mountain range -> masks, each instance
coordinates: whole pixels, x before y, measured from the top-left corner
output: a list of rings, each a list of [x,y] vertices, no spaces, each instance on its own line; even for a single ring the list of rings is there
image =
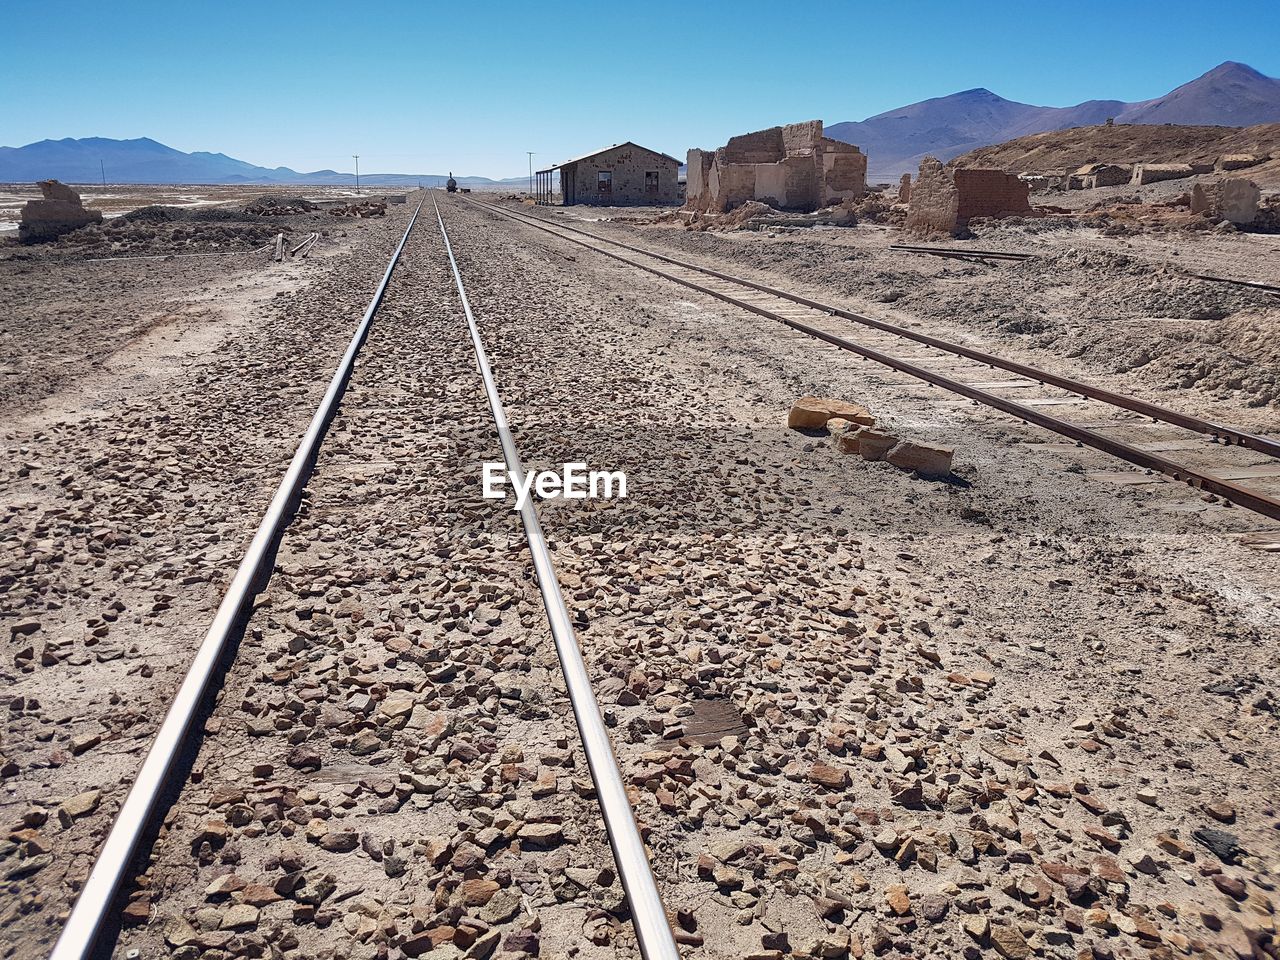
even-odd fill
[[[1104,123],[1111,118],[1118,124],[1169,124],[1243,126],[1280,121],[1280,82],[1240,63],[1228,61],[1164,95],[1147,101],[1094,100],[1067,107],[1046,107],[1010,101],[982,87],[901,107],[860,121],[830,124],[824,131],[827,136],[858,145],[868,156],[871,175],[882,178],[915,171],[924,155],[932,155],[946,161],[969,151],[1031,134]]]
[[[41,141],[20,147],[0,147],[0,182],[20,182],[51,178],[71,183],[96,183],[105,178],[110,183],[161,184],[275,184],[346,185],[355,183],[353,173],[324,170],[302,173],[286,167],[266,168],[218,153],[202,152],[186,153],[148,138],[122,140],[92,137]],[[361,185],[412,188],[420,182],[425,186],[443,186],[449,174],[370,174],[361,174]],[[500,181],[482,177],[455,177],[460,185],[470,187],[527,184],[527,177]]]
[[[1228,61],[1161,97],[1146,101],[1094,100],[1067,107],[1044,107],[1008,100],[982,87],[901,107],[860,121],[827,125],[826,135],[858,145],[868,156],[871,176],[880,179],[914,171],[925,154],[948,160],[973,150],[1032,134],[1105,123],[1110,118],[1118,124],[1158,124],[1244,126],[1280,121],[1280,81],[1266,76],[1244,64]],[[27,182],[50,177],[73,183],[94,183],[103,178],[112,183],[352,184],[353,174],[328,170],[301,173],[286,167],[264,168],[216,152],[185,153],[148,138],[121,140],[93,137],[81,139],[46,140],[20,147],[0,147],[0,182]],[[408,188],[417,184],[442,186],[446,174],[371,174],[361,175],[362,184]],[[461,176],[455,179],[464,187],[521,186],[528,182],[524,176],[504,180]]]

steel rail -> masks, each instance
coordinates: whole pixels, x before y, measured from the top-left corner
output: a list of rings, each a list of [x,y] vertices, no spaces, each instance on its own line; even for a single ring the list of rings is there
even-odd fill
[[[1197,273],[1190,275],[1198,279],[1234,285],[1260,290],[1271,294],[1280,295],[1280,286],[1272,285],[1254,281],[1249,281]]]
[[[618,872],[631,909],[632,921],[641,953],[645,960],[679,960],[679,954],[612,748],[559,584],[553,562],[531,496],[519,510],[552,634]],[[514,476],[525,475],[465,287],[433,191],[432,199],[488,399],[508,471]]]
[[[100,850],[86,882],[51,953],[50,960],[86,960],[92,955],[97,937],[112,906],[176,760],[237,624],[270,572],[274,543],[289,522],[292,506],[304,488],[308,469],[319,449],[328,424],[337,409],[367,333],[421,209],[420,201],[355,332],[226,592],[209,629],[194,658]]]
[[[80,261],[85,263],[94,262],[108,262],[138,260],[174,259],[212,257],[246,255],[261,252],[270,248],[273,243],[267,243],[255,249],[244,251],[229,251],[209,253],[149,255],[98,258],[90,258]]]
[[[1007,413],[1134,464],[1215,494],[1239,505],[1274,519],[1280,519],[1280,501],[1198,469],[1192,468],[1037,410],[876,350],[721,291],[565,235],[543,225],[539,218],[519,217],[499,208],[481,204],[491,210],[607,256],[783,324],[808,335]],[[726,279],[735,279],[704,268],[692,268]],[[738,281],[755,289],[768,289],[748,281]],[[785,299],[803,303],[804,298],[786,295]],[[648,254],[660,260],[670,259],[657,254]]]
[[[903,244],[890,244],[889,249],[898,251],[958,258],[995,259],[999,260],[1022,261],[1034,258],[1034,254],[1017,253],[1013,252],[977,250],[969,250],[947,247],[939,247]]]
[[[979,350],[938,338],[760,283],[687,262],[570,226],[550,223],[542,218],[512,212],[487,202],[470,199],[473,203],[553,233],[550,228],[567,231],[638,253],[675,266],[711,276],[789,301],[997,368],[1008,370],[1026,378],[1158,420],[1275,457],[1280,458],[1280,441],[1186,414]]]

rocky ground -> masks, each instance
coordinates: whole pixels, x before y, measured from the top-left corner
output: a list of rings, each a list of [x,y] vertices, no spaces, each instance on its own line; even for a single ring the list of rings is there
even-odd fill
[[[1280,556],[1246,548],[1241,535],[1277,526],[1165,484],[1120,488],[1087,476],[1116,464],[1088,451],[1056,450],[1034,429],[966,405],[744,313],[449,198],[444,212],[527,468],[579,460],[628,473],[626,501],[545,501],[543,521],[673,921],[689,957],[1274,955],[1277,814],[1276,633]],[[132,897],[120,955],[338,957],[635,955],[513,514],[480,496],[480,462],[497,457],[432,221],[423,219],[221,698],[186,786]],[[351,238],[349,255],[320,262],[189,365],[124,389],[110,372],[69,378],[4,436],[11,449],[6,679],[12,692],[4,736],[5,906],[0,932],[12,957],[40,956],[202,627],[316,395],[404,220],[397,214]],[[1091,302],[1058,273],[960,267],[888,253],[879,234],[831,243],[826,234],[719,236],[604,226],[778,282],[827,292],[1044,362],[1048,349],[1000,323],[1002,312],[1055,301],[1063,326]],[[837,453],[824,435],[786,430],[787,407],[805,393],[859,400],[898,435],[957,447],[955,476],[939,483]],[[1265,416],[1252,391],[1197,385],[1173,395],[1245,423]],[[1174,315],[1237,295],[1156,274],[1150,301]],[[1056,353],[1053,362],[1161,393],[1159,379]],[[1137,294],[1111,309],[1156,344]],[[980,318],[954,306],[986,288],[993,294]],[[1231,316],[1268,306],[1230,298]]]
[[[12,361],[3,380],[3,503],[0,631],[6,646],[0,676],[8,705],[0,748],[6,828],[3,874],[9,883],[0,913],[0,940],[11,955],[42,956],[150,737],[204,630],[377,279],[400,224],[368,222],[333,244],[331,255],[287,265],[243,264],[219,258],[90,264],[39,250],[45,261],[9,257],[0,262],[6,299],[5,339]]]
[[[703,258],[738,274],[787,288],[836,294],[861,312],[1036,363],[1047,363],[1122,390],[1133,384],[1156,402],[1220,408],[1224,419],[1268,429],[1280,403],[1280,298],[1258,291],[1188,277],[1199,272],[1280,285],[1280,236],[1266,234],[1103,236],[1100,231],[1033,220],[1012,224],[995,221],[976,224],[974,240],[952,242],[952,246],[1034,253],[1032,261],[986,265],[910,254],[890,249],[890,244],[918,242],[895,229],[865,223],[854,229],[814,229],[724,233],[683,231],[672,225],[644,225],[595,219],[578,208],[550,213],[613,236]],[[618,211],[620,216],[636,218],[635,212]]]

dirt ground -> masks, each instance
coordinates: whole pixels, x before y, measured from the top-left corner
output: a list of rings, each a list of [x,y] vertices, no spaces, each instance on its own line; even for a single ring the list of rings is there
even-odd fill
[[[1245,542],[1280,525],[1165,483],[1115,483],[1122,466],[745,313],[443,196],[441,204],[527,468],[579,461],[628,474],[627,500],[544,502],[543,522],[663,894],[689,957],[1000,956],[1266,956],[1276,932],[1280,558]],[[635,956],[514,514],[480,495],[480,464],[497,456],[433,219],[422,218],[307,496],[208,725],[199,758],[137,885],[116,953],[182,957]],[[101,268],[60,253],[35,261],[0,257],[0,283],[21,316],[5,333],[15,358],[2,403],[4,717],[0,941],[10,957],[44,956],[79,881],[408,215],[399,207],[384,221],[358,222],[303,264],[167,259]],[[718,234],[594,221],[595,229],[1197,412],[1273,435],[1278,404],[1274,298],[1186,278],[1185,269],[1276,280],[1276,237],[1116,238],[991,227],[981,244],[1044,253],[1016,266],[964,265],[890,251],[887,228]],[[864,402],[895,434],[957,448],[954,477],[938,482],[836,453],[826,435],[785,429],[789,404],[806,393]],[[609,211],[539,211],[579,222]]]
[[[166,185],[72,184],[87,208],[101,210],[107,221],[146,206],[164,206],[192,213],[208,210],[233,210],[260,196],[267,190],[277,193],[305,197],[314,201],[347,201],[357,196],[354,188],[330,186],[309,187],[284,185],[267,189],[260,185]],[[0,184],[0,241],[16,234],[22,207],[28,201],[42,197],[40,189],[33,183]],[[403,195],[403,189],[364,188],[359,196]]]

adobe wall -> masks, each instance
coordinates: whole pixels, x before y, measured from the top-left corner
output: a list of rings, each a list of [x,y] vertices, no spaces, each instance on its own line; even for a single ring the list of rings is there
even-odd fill
[[[1179,179],[1192,176],[1195,172],[1190,164],[1149,164],[1139,163],[1134,166],[1130,183],[1134,185],[1141,185],[1173,179]]]
[[[906,228],[910,232],[925,234],[939,233],[958,234],[966,228],[971,217],[1035,216],[1029,202],[1029,184],[1012,174],[990,169],[947,169],[937,158],[927,157],[921,163],[918,177],[910,189],[910,200]]]
[[[725,162],[735,164],[769,163],[781,160],[785,155],[782,127],[773,127],[760,131],[731,137],[725,146],[716,151],[718,158],[723,157]]]
[[[816,160],[820,191],[817,201],[820,206],[831,206],[845,199],[860,200],[866,193],[867,156],[854,145],[821,137]]]
[[[723,160],[723,148],[717,151],[710,171],[708,183],[709,187],[705,209],[712,212],[725,212],[747,201],[755,198],[757,164],[730,163]]]
[[[687,204],[700,210],[706,201],[709,184],[709,177],[715,157],[714,153],[694,148],[687,152],[686,196]]]
[[[954,234],[957,230],[960,199],[954,180],[938,159],[927,157],[921,162],[918,175],[910,190],[910,201],[905,228],[908,232],[926,235],[939,233]]]
[[[823,137],[823,122],[818,120],[785,125],[781,129],[782,139],[785,156],[809,156],[814,153]]]
[[[1108,164],[1101,164],[1092,175],[1092,185],[1096,187],[1117,186],[1129,183],[1132,173],[1131,169],[1128,165]]]
[[[751,198],[766,203],[780,210],[809,211],[817,208],[819,190],[812,157],[798,156],[785,158],[777,163],[754,164],[754,192]]]
[[[951,173],[959,196],[957,216],[957,226],[965,227],[969,219],[976,217],[1028,216],[1034,214],[1029,202],[1029,185],[1016,176],[999,170],[981,169],[958,169]]]
[[[92,223],[101,223],[104,219],[100,210],[84,208],[80,194],[56,180],[45,180],[37,183],[42,192],[42,199],[29,201],[22,207],[19,228],[19,240],[25,243],[48,241]]]

